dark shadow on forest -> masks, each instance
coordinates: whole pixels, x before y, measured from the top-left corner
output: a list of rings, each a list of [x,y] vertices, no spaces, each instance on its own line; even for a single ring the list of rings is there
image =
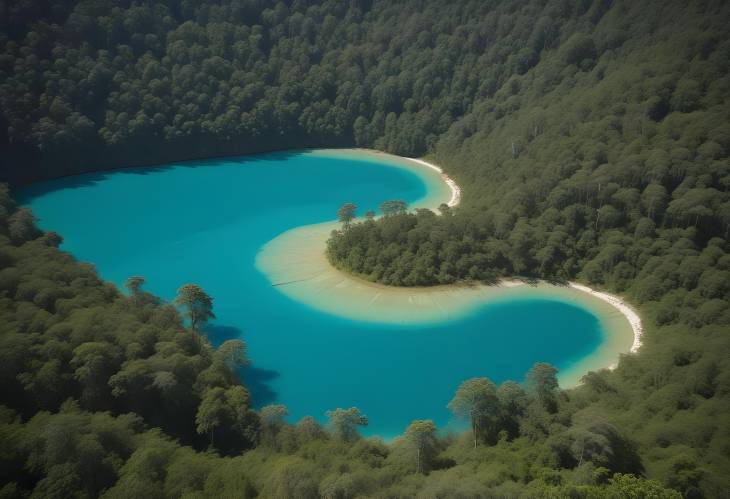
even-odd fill
[[[238,373],[243,383],[247,388],[251,394],[253,405],[258,408],[277,401],[278,395],[269,385],[270,382],[280,376],[280,372],[257,367],[253,365],[249,365],[239,369]],[[206,334],[211,343],[216,347],[228,340],[235,339],[245,340],[242,330],[236,326],[218,325],[209,325],[206,330]]]

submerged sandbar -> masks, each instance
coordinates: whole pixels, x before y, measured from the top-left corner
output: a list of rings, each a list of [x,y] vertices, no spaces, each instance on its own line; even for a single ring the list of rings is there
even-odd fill
[[[564,387],[577,384],[582,374],[590,370],[614,367],[620,354],[635,351],[640,343],[641,325],[635,312],[618,298],[574,283],[569,286],[558,286],[545,283],[529,284],[516,280],[505,280],[495,286],[477,285],[456,285],[421,287],[393,287],[371,282],[343,272],[332,266],[325,255],[326,241],[332,231],[340,227],[335,221],[290,229],[263,246],[257,255],[256,266],[278,290],[294,300],[324,312],[354,320],[384,323],[409,324],[429,324],[462,319],[490,304],[521,299],[543,299],[560,301],[587,309],[599,319],[605,338],[594,352],[561,371],[560,380]],[[442,201],[454,206],[459,200],[458,186],[431,165],[427,168],[409,159],[363,150],[332,150],[330,154],[356,159],[376,160],[397,167],[413,169],[428,185],[428,196],[414,203],[414,207],[436,208]]]

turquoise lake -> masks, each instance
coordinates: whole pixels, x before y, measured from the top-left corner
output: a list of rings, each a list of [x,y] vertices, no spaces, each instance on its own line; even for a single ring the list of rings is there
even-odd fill
[[[391,437],[401,433],[413,419],[432,419],[442,428],[457,428],[446,406],[461,381],[474,376],[487,376],[497,383],[509,378],[520,381],[533,362],[544,361],[563,369],[594,352],[605,336],[598,318],[586,309],[551,299],[520,299],[504,303],[487,304],[462,319],[425,325],[399,325],[359,322],[319,312],[283,296],[255,267],[255,257],[261,246],[288,229],[334,219],[337,208],[345,202],[356,202],[361,214],[388,199],[421,200],[427,193],[427,184],[415,173],[376,162],[293,152],[189,162],[77,176],[36,184],[14,194],[21,203],[31,205],[43,229],[59,232],[64,238],[63,248],[82,261],[94,263],[103,278],[120,286],[129,275],[145,275],[147,290],[169,300],[182,283],[199,283],[214,297],[215,320],[208,331],[213,344],[235,337],[247,341],[252,365],[242,374],[257,406],[280,402],[288,406],[292,423],[307,414],[325,422],[325,410],[356,405],[369,417],[370,425],[363,433]]]

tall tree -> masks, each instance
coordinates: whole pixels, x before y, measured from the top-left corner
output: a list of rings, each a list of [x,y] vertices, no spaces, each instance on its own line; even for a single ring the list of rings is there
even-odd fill
[[[214,434],[215,430],[226,422],[234,419],[231,409],[227,402],[225,395],[225,389],[220,387],[216,387],[208,390],[204,395],[199,406],[196,416],[197,431],[201,434],[210,434],[210,445],[214,446]]]
[[[146,281],[144,277],[140,276],[131,276],[126,279],[124,286],[127,288],[131,295],[136,295],[140,293],[142,287]]]
[[[262,407],[259,413],[261,422],[261,426],[263,434],[269,441],[272,445],[276,440],[276,436],[286,423],[284,419],[288,414],[288,410],[286,406],[282,404],[273,404]]]
[[[213,300],[200,286],[193,284],[186,284],[179,288],[175,302],[178,306],[184,307],[186,317],[189,319],[192,332],[200,332],[200,329],[207,323],[209,319],[216,318],[212,310],[213,306]]]
[[[547,363],[535,363],[527,373],[525,382],[527,391],[537,397],[546,409],[550,410],[554,410],[555,396],[558,386],[557,375],[558,369]]]
[[[250,364],[247,354],[246,342],[238,339],[231,339],[224,342],[218,347],[217,352],[229,368],[233,370]]]
[[[462,417],[469,418],[471,423],[474,448],[477,447],[480,425],[486,418],[498,416],[499,406],[495,384],[487,378],[483,377],[481,378],[474,378],[464,381],[459,387],[454,397],[448,404],[448,408],[457,416]]]
[[[382,212],[385,216],[390,216],[405,213],[407,210],[408,205],[405,201],[401,200],[389,200],[381,203],[380,208]]]
[[[33,239],[39,236],[41,232],[36,228],[35,223],[37,219],[30,209],[26,208],[18,208],[13,214],[8,217],[8,232],[12,240],[16,245]]]
[[[138,305],[141,301],[142,287],[146,281],[144,277],[140,276],[130,276],[125,282],[124,286],[129,292],[134,303]]]
[[[526,393],[518,383],[509,380],[502,383],[497,390],[497,396],[499,400],[500,408],[500,427],[507,432],[508,437],[512,438],[517,436],[519,432],[519,419],[524,413],[529,399]]]
[[[346,203],[339,208],[337,212],[338,219],[343,225],[343,229],[347,230],[350,226],[351,222],[355,219],[357,207],[354,203]]]
[[[429,459],[433,453],[436,443],[436,426],[432,420],[416,420],[411,423],[406,430],[405,435],[405,439],[415,447],[416,451],[416,467],[419,474],[423,470],[422,465],[424,461]]]
[[[350,442],[355,440],[360,437],[356,427],[360,426],[368,426],[368,417],[363,415],[359,409],[355,407],[347,409],[338,408],[333,411],[327,411],[326,414],[329,419],[329,425],[333,432],[336,438],[346,442]]]
[[[196,414],[196,429],[199,434],[210,434],[210,446],[214,445],[214,437],[216,430],[224,431],[225,438],[216,447],[225,450],[240,450],[244,442],[250,442],[256,439],[255,434],[258,430],[258,424],[255,420],[255,416],[250,409],[250,394],[243,386],[234,385],[227,388],[215,387],[209,389],[204,393]]]

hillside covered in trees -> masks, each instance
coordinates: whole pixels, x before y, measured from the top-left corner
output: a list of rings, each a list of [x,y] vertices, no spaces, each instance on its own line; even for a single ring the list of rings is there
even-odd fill
[[[19,2],[3,0],[0,4],[0,155],[4,179],[19,182],[89,170],[289,147],[359,145],[415,157],[434,150],[455,151],[491,118],[512,115],[530,101],[536,123],[530,123],[525,113],[494,142],[478,141],[493,155],[525,148],[532,134],[582,122],[593,105],[585,94],[581,109],[572,109],[570,122],[544,124],[540,108],[568,105],[566,92],[576,84],[584,88],[621,64],[622,76],[611,78],[612,92],[622,92],[631,84],[635,106],[611,112],[635,128],[653,105],[652,117],[660,120],[672,104],[693,112],[706,91],[716,101],[725,95],[722,85],[702,87],[715,73],[722,74],[727,47],[721,32],[727,18],[723,2],[693,3],[685,8],[681,2],[525,1],[499,2],[372,1],[274,2],[264,0],[121,2],[105,0]],[[672,96],[682,65],[698,58],[704,70],[684,80],[676,97]],[[633,69],[638,61],[622,66],[628,53],[651,55],[644,72]],[[644,42],[656,37],[655,52]]]
[[[381,219],[364,219],[334,233],[327,246],[332,264],[366,279],[392,285],[414,286],[475,281],[491,283],[499,278],[519,275],[556,281],[576,280],[626,296],[641,311],[646,331],[640,356],[624,358],[616,372],[603,374],[605,381],[622,385],[596,398],[603,413],[630,433],[652,455],[644,460],[648,470],[668,459],[705,461],[694,470],[702,475],[715,466],[719,475],[728,475],[729,460],[710,449],[729,438],[718,423],[730,414],[728,395],[730,336],[730,258],[727,239],[730,227],[730,41],[727,36],[728,10],[718,3],[683,7],[664,4],[654,9],[644,2],[629,6],[614,2],[608,10],[552,50],[542,50],[539,63],[523,74],[512,75],[494,95],[480,100],[442,135],[432,149],[432,156],[463,187],[463,205],[454,211],[442,206],[441,217],[427,210],[387,213]],[[713,5],[718,8],[713,17],[706,14]],[[719,488],[704,494],[722,496]]]
[[[522,384],[469,380],[457,390],[450,407],[473,424],[465,435],[438,436],[429,421],[415,421],[395,443],[361,438],[356,429],[367,421],[359,410],[332,409],[326,428],[311,418],[288,424],[284,405],[255,409],[239,367],[248,361],[240,341],[213,348],[202,328],[183,320],[179,308],[148,295],[134,279],[125,295],[58,248],[61,236],[36,230],[31,212],[17,208],[4,188],[0,196],[0,497],[609,497],[723,497],[730,488],[730,433],[730,258],[727,240],[730,227],[730,36],[730,7],[722,1],[422,1],[278,2],[250,0],[132,2],[0,0],[0,178],[14,184],[95,169],[288,147],[354,145],[435,159],[463,187],[463,205],[440,216],[424,210],[353,223],[333,235],[327,251],[336,266],[385,284],[414,285],[492,280],[509,275],[580,281],[625,295],[641,312],[646,332],[641,352],[623,358],[616,370],[588,374],[579,388],[561,392],[549,366],[535,366]]]

